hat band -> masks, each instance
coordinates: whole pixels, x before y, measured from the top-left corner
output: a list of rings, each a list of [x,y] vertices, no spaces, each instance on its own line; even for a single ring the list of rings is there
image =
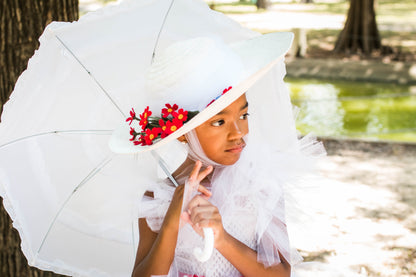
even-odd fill
[[[223,90],[222,94],[219,95],[214,99],[208,103],[206,107],[207,107],[217,100],[219,98],[226,93],[231,89],[232,89],[232,86],[229,86],[229,87]]]

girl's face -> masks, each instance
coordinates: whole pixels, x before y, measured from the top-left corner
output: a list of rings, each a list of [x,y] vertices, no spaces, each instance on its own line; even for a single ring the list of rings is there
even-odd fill
[[[241,153],[245,146],[243,138],[249,132],[248,123],[248,103],[244,94],[223,110],[196,128],[195,130],[202,148],[208,158],[217,163],[225,165],[231,165],[238,161]]]

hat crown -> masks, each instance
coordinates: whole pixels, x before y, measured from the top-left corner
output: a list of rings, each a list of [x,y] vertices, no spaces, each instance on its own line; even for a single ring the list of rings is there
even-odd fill
[[[222,40],[205,37],[200,37],[178,42],[177,42],[166,48],[160,56],[156,56],[153,63],[146,74],[146,87],[149,97],[149,105],[157,109],[167,103],[174,103],[187,110],[196,110],[200,111],[205,108],[208,103],[222,93],[223,90],[238,83],[242,79],[244,68],[240,57],[231,50]]]

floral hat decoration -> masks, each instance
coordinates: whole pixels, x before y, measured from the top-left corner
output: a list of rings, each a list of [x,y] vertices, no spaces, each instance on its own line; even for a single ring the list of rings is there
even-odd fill
[[[154,141],[157,141],[166,137],[182,127],[184,123],[188,122],[191,119],[198,114],[198,111],[187,111],[182,108],[179,109],[177,104],[170,105],[168,102],[161,111],[161,116],[152,116],[152,111],[149,110],[149,106],[146,107],[142,114],[140,114],[138,119],[133,107],[130,112],[130,116],[125,120],[131,125],[135,120],[139,122],[141,131],[137,131],[134,127],[130,127],[130,135],[132,136],[130,140],[135,145],[139,145],[143,146],[148,145],[152,145]],[[223,90],[222,94],[211,101],[207,106],[211,104],[222,95],[229,91],[233,87],[231,86]]]
[[[228,45],[219,39],[204,37],[195,38],[177,42],[166,48],[160,55],[155,58],[146,75],[146,88],[141,98],[142,112],[136,113],[135,108],[131,108],[129,116],[121,126],[114,131],[109,143],[111,150],[117,153],[137,153],[154,149],[178,138],[201,124],[228,106],[245,92],[261,77],[265,74],[281,59],[288,50],[293,39],[293,34],[284,32],[260,35],[250,39]]]

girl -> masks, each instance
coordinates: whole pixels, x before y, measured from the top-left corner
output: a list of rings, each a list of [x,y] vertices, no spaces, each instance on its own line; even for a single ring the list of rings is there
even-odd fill
[[[283,121],[292,121],[288,118],[278,118],[279,114],[286,117],[288,102],[278,103],[277,98],[287,93],[282,86],[283,67],[282,58],[291,41],[291,34],[269,34],[239,43],[231,48],[219,39],[199,38],[178,42],[167,48],[153,63],[147,75],[147,84],[150,92],[148,101],[155,107],[167,99],[176,104],[166,104],[159,119],[148,115],[152,113],[148,106],[138,119],[133,110],[128,122],[138,121],[140,125],[130,127],[131,145],[153,149],[159,144],[168,143],[175,138],[188,145],[188,154],[185,160],[174,173],[172,177],[181,185],[174,189],[170,180],[165,180],[153,185],[141,204],[141,213],[139,221],[140,239],[132,276],[170,275],[174,276],[290,276],[291,266],[299,260],[299,256],[291,253],[285,224],[283,187],[291,177],[291,171],[297,170],[293,163],[301,161],[295,138],[285,132],[277,137],[274,129]],[[192,256],[192,248],[201,243],[202,228],[213,228],[215,253],[204,264]],[[196,185],[199,194],[188,201],[187,186]],[[243,92],[261,77],[265,80],[249,90],[247,95]],[[253,116],[249,126],[249,105]],[[248,49],[264,54],[254,56]],[[178,118],[189,117],[178,125]],[[168,132],[174,124],[176,132]],[[279,67],[273,69],[273,64],[280,62]],[[281,89],[282,93],[272,89],[277,87]],[[268,133],[275,138],[267,138]],[[217,87],[226,87],[222,91]]]
[[[244,276],[290,276],[290,264],[281,256],[281,264],[265,268],[263,264],[257,261],[257,252],[226,231],[222,223],[221,215],[217,207],[208,200],[212,193],[200,184],[198,190],[201,194],[194,197],[189,203],[187,209],[183,216],[198,234],[202,235],[202,227],[210,227],[214,229],[215,247],[219,253]],[[219,164],[231,165],[237,162],[245,146],[244,136],[248,134],[247,110],[248,106],[245,95],[243,95],[215,116],[196,128],[195,132],[206,157]],[[152,232],[144,218],[139,219],[139,224],[141,237],[133,276],[166,275],[174,258],[176,244],[179,228],[179,218],[181,210],[184,189],[182,184],[176,189],[159,233]],[[194,161],[189,157],[174,175],[177,179],[178,174],[189,175],[189,181],[202,182],[211,172],[213,167],[209,166],[200,172],[201,162],[197,161],[191,173],[188,169]],[[231,276],[224,273],[220,272],[215,276]],[[184,272],[192,276],[196,276],[188,272]],[[221,269],[221,263],[216,265]]]

